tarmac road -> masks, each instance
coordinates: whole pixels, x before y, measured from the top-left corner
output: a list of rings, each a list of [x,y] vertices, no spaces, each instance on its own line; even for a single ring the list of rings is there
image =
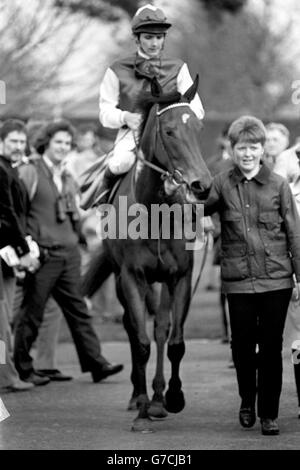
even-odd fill
[[[129,345],[124,342],[105,343],[103,349],[106,356],[113,362],[124,362],[126,368],[121,373],[98,384],[93,384],[89,374],[81,374],[79,368],[73,345],[65,343],[59,345],[58,360],[60,367],[64,372],[73,374],[75,378],[71,383],[52,383],[43,387],[36,387],[32,392],[0,394],[11,416],[0,424],[0,449],[58,449],[147,450],[236,449],[245,450],[264,449],[300,449],[300,421],[297,417],[297,402],[294,386],[292,365],[286,351],[284,355],[284,380],[279,422],[281,432],[279,436],[267,437],[261,435],[259,423],[249,430],[241,429],[237,418],[239,403],[234,369],[228,367],[230,355],[228,345],[223,345],[218,341],[188,340],[182,368],[182,379],[186,400],[186,408],[177,415],[170,414],[168,419],[154,422],[155,433],[149,434],[138,434],[130,431],[132,421],[137,413],[126,411],[131,389],[129,380],[130,370]],[[148,374],[150,385],[152,380],[155,356],[153,344]],[[167,378],[169,368],[166,362]]]

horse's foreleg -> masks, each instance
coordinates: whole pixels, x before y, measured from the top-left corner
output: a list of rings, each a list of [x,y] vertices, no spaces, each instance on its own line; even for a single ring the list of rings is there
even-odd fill
[[[169,333],[170,323],[170,298],[168,289],[166,285],[163,285],[161,293],[161,302],[155,316],[154,329],[154,338],[156,342],[157,349],[156,368],[156,373],[152,384],[154,392],[148,412],[150,416],[157,418],[164,418],[167,416],[167,412],[164,406],[164,392],[166,384],[165,382],[163,369],[164,361],[164,347]]]
[[[133,386],[133,391],[128,406],[127,410],[136,410],[138,407],[138,397],[139,393],[138,380],[138,371],[136,361],[135,359],[136,355],[135,349],[134,332],[132,328],[129,316],[126,310],[123,317],[123,324],[128,336],[130,344],[131,354],[131,359],[132,369],[130,378]]]
[[[136,374],[138,398],[137,396],[138,416],[133,422],[132,431],[151,432],[152,430],[148,412],[149,400],[147,393],[146,380],[146,368],[150,355],[150,341],[147,335],[146,330],[145,313],[146,307],[145,302],[146,290],[146,284],[140,280],[137,279],[123,267],[121,278],[122,291],[126,302],[126,310],[129,316],[130,328],[132,341],[133,359],[135,363],[134,370]]]
[[[185,353],[185,346],[183,332],[183,328],[190,304],[191,296],[191,273],[180,279],[175,289],[174,299],[172,307],[172,328],[168,346],[167,354],[171,364],[171,376],[165,398],[167,411],[175,413],[179,412],[184,408],[185,404],[184,395],[181,388],[182,385],[179,374],[180,363]]]
[[[120,302],[124,309],[123,322],[124,328],[127,333],[130,345],[131,355],[131,363],[132,369],[130,378],[133,386],[133,391],[128,406],[128,410],[137,410],[138,386],[138,380],[137,367],[135,359],[136,354],[134,348],[135,348],[134,335],[134,331],[131,324],[124,295],[123,295],[121,283],[120,278],[116,278],[116,289],[118,298]]]

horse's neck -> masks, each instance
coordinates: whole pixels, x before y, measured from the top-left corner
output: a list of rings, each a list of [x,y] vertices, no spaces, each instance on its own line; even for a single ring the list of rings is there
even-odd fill
[[[148,206],[151,204],[160,202],[161,194],[160,188],[162,184],[161,173],[145,164],[137,181],[136,188],[136,194],[137,202],[144,204]],[[157,133],[156,118],[157,104],[151,108],[143,134],[141,141],[143,140],[143,145],[141,144],[142,148],[147,149],[148,158],[150,163],[156,164],[156,166],[161,167],[161,163],[157,162],[154,156],[156,138],[158,138]]]
[[[148,207],[150,204],[159,203],[160,201],[160,190],[162,182],[160,173],[155,170],[144,165],[138,178],[136,184],[136,199],[138,203],[143,204]]]

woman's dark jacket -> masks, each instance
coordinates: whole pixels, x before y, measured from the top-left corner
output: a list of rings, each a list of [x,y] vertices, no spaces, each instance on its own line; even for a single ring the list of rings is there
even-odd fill
[[[262,292],[288,288],[293,286],[292,276],[294,271],[298,282],[300,281],[300,219],[288,184],[286,180],[273,172],[263,163],[258,174],[248,181],[237,166],[223,173],[219,174],[214,178],[209,197],[205,205],[205,215],[210,215],[215,212],[219,212],[221,221],[221,268],[222,288],[225,293],[243,293]]]

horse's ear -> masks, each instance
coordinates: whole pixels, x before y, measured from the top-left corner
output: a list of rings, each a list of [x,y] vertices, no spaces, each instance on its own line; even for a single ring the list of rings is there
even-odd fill
[[[199,75],[197,74],[193,84],[191,86],[184,94],[184,97],[189,101],[187,102],[191,102],[195,95],[197,91],[199,82]]]
[[[158,81],[156,77],[154,76],[151,81],[151,92],[152,96],[157,98],[161,96],[163,92],[162,88]]]

